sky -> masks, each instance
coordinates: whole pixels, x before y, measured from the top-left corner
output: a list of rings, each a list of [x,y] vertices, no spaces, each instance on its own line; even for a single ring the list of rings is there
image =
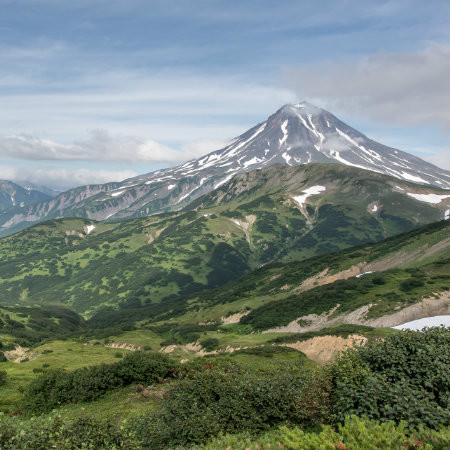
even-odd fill
[[[382,143],[414,154],[450,170],[450,3],[446,0],[378,0],[324,0],[317,2],[298,0],[167,0],[0,0],[0,179],[26,180],[60,190],[83,184],[117,181],[185,161],[222,147],[233,138],[265,119],[284,104],[306,100],[331,112],[357,130]]]

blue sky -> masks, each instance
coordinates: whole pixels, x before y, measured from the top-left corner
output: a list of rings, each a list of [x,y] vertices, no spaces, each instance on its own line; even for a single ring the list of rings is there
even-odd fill
[[[241,1],[35,0],[0,0],[0,178],[16,180],[24,179],[61,188],[81,184],[117,180],[177,163],[213,150],[267,117],[285,103],[305,100],[327,109],[370,137],[450,168],[449,121],[450,87],[450,41],[449,37],[450,7],[447,1],[383,1],[349,0],[312,2],[308,1]]]

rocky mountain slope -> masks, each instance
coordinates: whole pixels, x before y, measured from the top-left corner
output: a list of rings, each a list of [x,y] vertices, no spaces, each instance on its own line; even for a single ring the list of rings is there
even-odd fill
[[[330,113],[304,102],[294,105],[285,105],[264,122],[257,125],[238,137],[229,146],[174,168],[167,169],[136,177],[123,182],[80,187],[61,194],[51,199],[32,206],[17,207],[0,216],[0,235],[6,235],[42,220],[63,217],[82,217],[97,220],[111,220],[147,216],[158,212],[178,210],[193,200],[223,185],[237,174],[276,164],[296,165],[326,162],[356,167],[395,177],[399,179],[442,188],[450,188],[450,173],[409,154],[377,143],[344,123]]]
[[[38,202],[44,202],[50,199],[51,196],[37,190],[23,187],[10,181],[0,180],[0,215],[10,209],[15,207],[24,208]]]
[[[114,223],[96,222],[90,220],[66,219],[49,221],[0,240],[0,290],[3,304],[27,304],[61,302],[88,316],[101,306],[122,309],[121,315],[126,318],[125,309],[148,306],[147,315],[175,314],[178,300],[199,291],[220,286],[272,261],[302,259],[387,237],[447,217],[450,211],[450,191],[427,187],[357,168],[331,164],[313,164],[293,167],[277,165],[239,175],[180,211]]]

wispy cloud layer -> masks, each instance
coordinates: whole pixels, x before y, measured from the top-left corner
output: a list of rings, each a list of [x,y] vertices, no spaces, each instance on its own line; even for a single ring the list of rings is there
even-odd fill
[[[110,182],[116,182],[136,176],[138,174],[131,170],[114,171],[106,170],[100,170],[78,169],[73,170],[62,168],[63,169],[53,168],[32,168],[26,169],[8,166],[0,165],[0,179],[10,180],[14,182],[22,182],[26,181],[38,185],[45,185],[59,190],[63,190],[78,186],[90,184],[98,184]]]
[[[104,130],[92,130],[88,140],[75,143],[71,145],[65,145],[51,140],[43,139],[28,135],[10,136],[0,139],[0,155],[9,158],[28,160],[102,161],[118,162],[122,161],[129,162],[137,162],[141,161],[154,162],[166,161],[165,162],[177,161],[184,156],[180,152],[151,140],[142,140],[134,137],[112,136]]]
[[[0,138],[0,157],[23,160],[36,161],[76,161],[117,163],[118,162],[136,163],[140,162],[157,163],[176,163],[201,156],[213,150],[219,149],[225,146],[228,141],[216,140],[200,140],[191,142],[185,145],[180,149],[174,149],[152,140],[146,140],[131,136],[111,135],[105,130],[98,129],[90,132],[90,137],[86,140],[69,145],[59,143],[52,140],[44,139],[29,135],[16,135]]]
[[[305,97],[327,106],[332,110],[338,110],[368,118],[387,125],[414,126],[438,125],[448,133],[450,129],[450,117],[448,113],[450,102],[450,85],[448,81],[450,72],[450,45],[432,44],[423,50],[414,52],[392,53],[376,53],[357,62],[323,62],[302,68],[286,68],[284,74],[285,84],[301,98]]]

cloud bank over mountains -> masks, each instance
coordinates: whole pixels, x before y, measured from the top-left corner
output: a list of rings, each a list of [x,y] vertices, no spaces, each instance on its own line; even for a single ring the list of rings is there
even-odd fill
[[[342,111],[355,116],[360,115],[388,126],[407,126],[411,127],[437,125],[446,133],[450,133],[450,117],[449,113],[450,97],[450,45],[433,43],[424,49],[412,52],[376,53],[357,61],[328,61],[297,68],[285,68],[283,79],[286,86],[294,91],[300,99],[304,97],[315,99],[327,108]]]
[[[101,184],[109,182],[116,182],[139,175],[135,171],[127,169],[123,170],[107,170],[89,169],[83,168],[79,169],[61,168],[19,168],[11,166],[0,165],[0,179],[16,182],[30,182],[34,184],[50,187],[56,190],[62,191],[73,187],[91,184]]]

